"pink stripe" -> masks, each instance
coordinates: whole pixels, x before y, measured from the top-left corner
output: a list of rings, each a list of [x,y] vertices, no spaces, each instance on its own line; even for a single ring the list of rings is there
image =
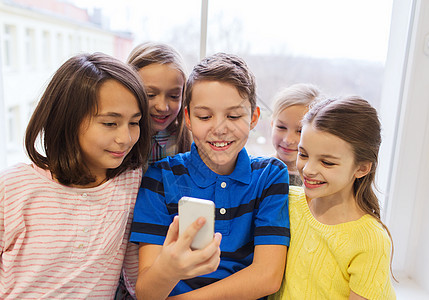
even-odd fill
[[[0,183],[1,191],[5,194],[4,207],[4,232],[2,244],[9,250],[2,254],[2,262],[0,266],[0,279],[1,283],[0,298],[39,298],[44,295],[72,299],[80,299],[89,297],[112,298],[116,286],[125,251],[128,244],[126,238],[129,234],[132,214],[127,212],[134,204],[141,178],[141,171],[128,172],[111,181],[102,188],[86,189],[63,188],[57,184],[41,179],[39,174],[32,169],[21,165],[3,177],[5,181]],[[87,245],[82,252],[74,251],[73,247],[81,243]],[[107,228],[105,223],[106,218],[113,221]],[[118,240],[117,235],[125,232],[125,237]],[[86,226],[91,229],[88,233],[81,230]],[[88,193],[87,200],[81,197],[82,193]],[[64,291],[71,290],[71,295]],[[128,216],[126,220],[121,219]]]

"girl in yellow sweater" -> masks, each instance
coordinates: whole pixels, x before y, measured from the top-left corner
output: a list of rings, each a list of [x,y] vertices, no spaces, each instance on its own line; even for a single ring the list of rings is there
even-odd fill
[[[380,134],[380,123],[375,109],[365,100],[355,97],[336,100],[326,100],[317,104],[304,116],[301,138],[298,149],[297,168],[304,182],[304,188],[292,187],[289,194],[289,203],[291,238],[286,267],[285,277],[281,289],[270,299],[396,299],[391,282],[390,267],[392,245],[389,231],[380,219],[380,210],[378,200],[373,191],[373,185],[381,139]]]

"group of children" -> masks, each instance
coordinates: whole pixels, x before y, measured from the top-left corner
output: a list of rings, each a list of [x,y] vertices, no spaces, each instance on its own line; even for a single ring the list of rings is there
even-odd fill
[[[255,78],[245,62],[237,55],[218,53],[207,57],[197,64],[188,77],[180,54],[170,46],[157,43],[146,43],[134,48],[126,63],[100,53],[76,55],[63,64],[54,75],[41,98],[27,127],[25,145],[31,164],[19,164],[0,172],[0,298],[5,299],[256,299],[268,297],[274,299],[394,299],[390,270],[392,246],[389,231],[380,219],[380,208],[372,187],[374,180],[380,143],[380,125],[376,111],[367,101],[357,97],[321,100],[319,89],[309,84],[293,85],[280,93],[275,102],[272,124],[272,139],[276,154],[271,157],[257,157],[247,154],[245,147],[250,131],[257,125],[260,113],[256,100]],[[216,206],[214,239],[205,249],[191,250],[191,241],[207,220],[199,218],[179,236],[178,221],[178,201],[183,196],[213,200]]]

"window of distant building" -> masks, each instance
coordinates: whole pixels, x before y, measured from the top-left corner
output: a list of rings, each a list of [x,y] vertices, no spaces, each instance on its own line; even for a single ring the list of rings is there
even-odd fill
[[[56,62],[55,60],[56,65],[62,64],[60,63],[62,62],[64,55],[64,44],[63,35],[62,33],[58,33],[57,32],[55,41],[56,45],[55,53],[56,55]]]
[[[20,108],[18,105],[14,105],[16,106],[9,107],[7,111],[7,117],[6,115],[7,123],[7,141],[9,145],[9,146],[14,147],[18,146],[20,139],[21,141],[20,130]]]
[[[25,31],[25,42],[24,40],[25,46],[25,67],[33,68],[34,69],[35,68],[37,63],[36,58],[36,52],[37,50],[36,45],[35,30],[31,28],[27,28]]]
[[[49,31],[43,31],[42,36],[43,41],[42,45],[43,49],[42,54],[42,63],[44,68],[50,68],[52,64],[51,59],[52,59],[51,42],[51,35]]]
[[[3,30],[3,65],[6,70],[15,68],[16,66],[16,27],[11,25],[5,24]]]

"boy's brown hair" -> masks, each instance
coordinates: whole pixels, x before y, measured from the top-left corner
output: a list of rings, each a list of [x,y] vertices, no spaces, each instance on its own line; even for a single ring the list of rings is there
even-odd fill
[[[98,108],[98,96],[100,88],[105,81],[114,80],[126,87],[135,97],[142,115],[140,122],[140,137],[130,152],[119,167],[107,171],[107,178],[112,178],[129,169],[135,169],[146,163],[149,154],[150,134],[147,99],[140,79],[134,70],[120,61],[110,56],[100,53],[77,55],[69,59],[57,70],[41,98],[28,124],[25,139],[25,145],[28,156],[38,167],[50,170],[53,176],[61,183],[65,185],[86,185],[96,180],[84,162],[78,138],[78,134],[81,123],[87,116],[94,115]],[[35,148],[40,137],[42,154]]]
[[[256,90],[255,77],[248,67],[244,60],[237,56],[232,54],[221,53],[217,53],[203,59],[200,63],[195,66],[188,79],[184,102],[184,106],[189,108],[189,105],[191,101],[193,87],[197,82],[206,81],[216,81],[230,84],[237,88],[240,95],[243,99],[248,99],[251,105],[251,113],[253,113],[256,108]]]

